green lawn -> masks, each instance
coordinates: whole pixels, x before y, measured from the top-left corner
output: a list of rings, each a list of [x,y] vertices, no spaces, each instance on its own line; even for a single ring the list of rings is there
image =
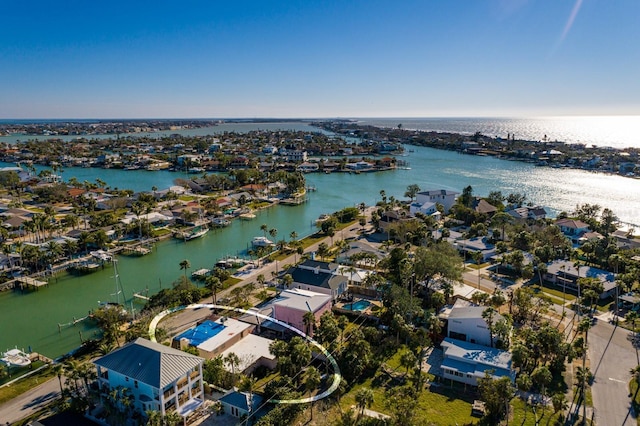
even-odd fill
[[[638,382],[634,379],[632,379],[629,384],[629,389],[630,393],[633,397],[633,399],[632,403],[635,413],[636,411],[637,413],[640,408],[640,393],[638,389]],[[638,425],[640,425],[640,418],[639,416],[636,420]]]
[[[51,368],[44,368],[38,372],[11,385],[0,388],[0,404],[5,402],[41,384],[55,376]],[[15,374],[12,378],[16,378]]]

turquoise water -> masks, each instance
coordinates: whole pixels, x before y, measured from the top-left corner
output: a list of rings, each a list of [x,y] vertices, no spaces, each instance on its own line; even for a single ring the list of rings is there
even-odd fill
[[[215,336],[221,332],[226,328],[225,326],[220,324],[213,321],[207,320],[202,323],[191,329],[187,330],[174,338],[178,340],[185,338],[189,340],[190,345],[197,346],[209,339]]]
[[[187,258],[192,266],[188,273],[201,268],[211,268],[220,257],[239,255],[248,248],[253,237],[263,235],[260,224],[279,230],[276,239],[287,238],[294,229],[302,237],[315,231],[314,221],[319,215],[364,202],[370,205],[380,200],[380,190],[385,190],[386,195],[402,199],[408,185],[416,182],[422,189],[443,188],[461,191],[464,186],[471,185],[476,195],[486,195],[491,191],[524,192],[532,202],[547,206],[551,212],[570,211],[579,203],[591,203],[609,207],[625,222],[640,223],[640,180],[575,170],[535,167],[531,164],[507,161],[489,157],[468,156],[451,152],[411,146],[414,151],[402,159],[409,161],[411,169],[377,173],[349,174],[307,174],[308,183],[317,187],[318,191],[309,193],[309,202],[299,206],[278,206],[259,212],[254,221],[235,221],[227,228],[212,230],[201,238],[187,242],[172,239],[158,243],[151,254],[139,258],[119,257],[118,269],[128,307],[141,308],[132,299],[132,293],[148,290],[153,294],[163,287],[168,286],[182,274],[178,263]],[[80,332],[85,339],[94,331],[86,322],[62,327],[59,334],[57,323],[66,324],[84,316],[101,301],[114,301],[114,274],[112,266],[103,270],[81,277],[61,276],[47,288],[22,294],[18,291],[0,293],[0,350],[29,347],[55,358],[80,344]],[[77,173],[91,173],[87,180],[104,179],[109,185],[149,190],[152,185],[162,188],[168,186],[178,174],[166,172],[129,171],[94,169],[67,169],[64,173],[65,180]]]
[[[360,300],[355,302],[344,304],[343,309],[354,311],[363,311],[367,309],[371,304],[372,303],[366,300]]]

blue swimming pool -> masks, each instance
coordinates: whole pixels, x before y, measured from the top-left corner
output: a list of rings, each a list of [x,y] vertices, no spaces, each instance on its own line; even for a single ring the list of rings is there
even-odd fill
[[[363,311],[367,309],[371,304],[371,302],[367,300],[361,300],[354,302],[345,304],[343,307],[344,309],[354,311]]]
[[[225,327],[225,326],[215,322],[207,320],[194,328],[187,330],[176,337],[175,339],[179,340],[185,338],[189,340],[190,345],[197,346],[220,333]]]

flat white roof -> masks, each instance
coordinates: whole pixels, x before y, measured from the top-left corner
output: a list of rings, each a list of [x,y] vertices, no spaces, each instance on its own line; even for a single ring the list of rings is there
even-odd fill
[[[218,334],[198,345],[198,349],[208,352],[212,352],[219,347],[235,336],[241,333],[247,329],[254,326],[231,318],[226,318],[223,323],[219,319],[215,322],[226,326]]]
[[[258,336],[253,334],[249,334],[243,339],[224,351],[221,355],[225,357],[230,353],[236,354],[240,360],[239,370],[243,371],[262,357],[267,359],[274,360],[275,356],[270,353],[269,347],[273,340]]]
[[[301,289],[289,289],[282,292],[278,298],[273,303],[274,306],[280,306],[287,307],[303,311],[311,311],[316,312],[321,307],[331,300],[331,296],[329,295]]]

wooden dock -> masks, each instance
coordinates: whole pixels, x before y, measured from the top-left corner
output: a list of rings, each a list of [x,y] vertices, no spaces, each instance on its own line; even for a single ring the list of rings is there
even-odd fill
[[[17,282],[22,290],[26,287],[32,287],[36,289],[43,286],[48,285],[48,281],[42,281],[29,277],[17,277],[16,279],[15,277],[16,284]]]
[[[149,297],[142,295],[138,293],[134,293],[133,296],[135,298],[147,301],[151,300],[150,299]]]

